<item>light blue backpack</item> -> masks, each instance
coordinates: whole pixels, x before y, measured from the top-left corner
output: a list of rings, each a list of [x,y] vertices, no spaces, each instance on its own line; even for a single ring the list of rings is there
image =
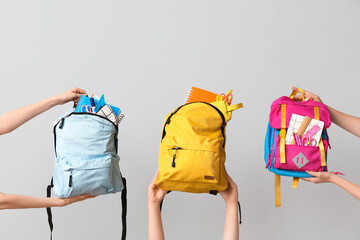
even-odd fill
[[[54,124],[53,133],[54,133],[55,161],[52,181],[47,190],[47,197],[51,197],[51,188],[53,188],[56,196],[61,198],[65,198],[89,193],[92,195],[100,195],[119,192],[122,191],[122,214],[123,228],[122,239],[126,239],[126,214],[127,210],[126,195],[126,180],[122,177],[119,167],[119,157],[117,153],[117,144],[118,126],[104,117],[91,113],[76,112],[72,109],[59,118]],[[51,235],[53,229],[51,209],[47,209]]]

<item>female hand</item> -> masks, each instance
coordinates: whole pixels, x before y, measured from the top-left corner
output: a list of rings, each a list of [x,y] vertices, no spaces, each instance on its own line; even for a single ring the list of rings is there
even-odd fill
[[[56,95],[56,97],[58,100],[59,104],[64,104],[70,101],[74,101],[76,104],[81,95],[85,95],[86,93],[86,91],[82,89],[78,88],[73,88],[63,93]]]
[[[159,173],[159,170],[158,170],[150,184],[149,183],[148,190],[148,203],[160,203],[166,195],[167,191],[161,189],[157,187],[155,183]]]
[[[306,172],[315,177],[307,178],[303,178],[301,179],[310,182],[312,182],[316,184],[319,183],[323,183],[332,182],[332,180],[335,175],[334,173],[328,172],[320,172],[306,171]]]
[[[308,91],[305,91],[304,89],[305,101],[311,100],[316,101],[322,103],[323,103],[319,96],[312,93]],[[302,101],[302,96],[300,95],[295,95],[294,99],[297,101]],[[292,90],[295,91],[299,92],[298,88],[296,87],[292,87]]]
[[[93,196],[89,194],[82,194],[84,195],[77,196],[66,198],[61,198],[55,199],[56,203],[56,206],[59,207],[67,206],[67,205],[82,201],[88,199],[94,198],[98,196]]]
[[[228,187],[227,189],[223,191],[219,191],[220,195],[222,196],[224,200],[227,205],[231,203],[238,203],[238,189],[236,184],[228,174],[227,173],[228,183]]]

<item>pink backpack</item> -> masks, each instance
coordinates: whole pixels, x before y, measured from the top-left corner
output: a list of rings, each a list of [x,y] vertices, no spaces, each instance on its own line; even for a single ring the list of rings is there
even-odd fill
[[[314,101],[305,101],[304,90],[298,89],[302,95],[303,101],[297,103],[294,99],[297,92],[293,91],[290,97],[284,96],[277,99],[272,103],[267,132],[265,140],[265,156],[266,168],[275,174],[275,203],[276,207],[281,207],[280,176],[284,176],[293,177],[293,188],[297,188],[300,176],[301,178],[313,177],[304,171],[306,170],[320,172],[327,171],[327,152],[329,145],[329,140],[326,129],[330,127],[331,121],[329,111],[325,104]]]

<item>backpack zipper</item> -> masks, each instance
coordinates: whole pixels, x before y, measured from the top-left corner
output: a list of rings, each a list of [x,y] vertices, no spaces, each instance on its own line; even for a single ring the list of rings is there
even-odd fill
[[[221,126],[221,131],[224,139],[223,148],[225,145],[225,134],[224,130],[226,126],[225,119],[225,118],[222,112],[216,107],[211,104],[206,102],[201,102],[202,101],[198,102],[194,102],[185,104],[179,107],[171,113],[169,117],[167,119],[164,125],[163,130],[161,141],[165,136],[166,134],[165,128],[170,122],[171,117],[178,112],[181,108],[190,104],[197,103],[203,103],[208,105],[215,109],[218,112],[222,119],[223,123],[222,128]]]
[[[64,124],[65,118],[66,118],[74,114],[75,115],[90,115],[99,117],[105,119],[110,122],[112,123],[116,130],[117,133],[118,131],[118,126],[116,125],[111,121],[105,117],[98,115],[90,113],[80,112],[71,112],[63,117],[58,121],[53,128],[54,140],[54,147],[55,157],[57,157],[56,146],[56,129],[57,125],[59,125],[59,129],[62,129]],[[117,146],[116,144],[116,148],[117,150]],[[117,143],[117,140],[116,141]]]
[[[69,182],[69,187],[72,187],[72,169],[70,169]]]
[[[180,149],[182,149],[182,148],[175,146],[177,147],[175,147],[170,150],[175,150],[173,155],[172,166],[174,169],[176,165],[175,163],[176,155],[176,151]]]

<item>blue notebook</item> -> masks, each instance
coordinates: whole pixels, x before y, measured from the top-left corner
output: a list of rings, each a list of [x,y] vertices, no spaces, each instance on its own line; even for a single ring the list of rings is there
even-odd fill
[[[119,116],[120,110],[120,108],[116,107],[106,103],[105,100],[103,93],[101,97],[99,100],[93,98],[95,105],[96,106],[92,106],[91,99],[92,98],[82,95],[81,95],[77,105],[74,112],[84,112],[95,113],[101,109],[106,104],[110,106],[114,112],[116,116]],[[90,108],[93,107],[92,109]]]

